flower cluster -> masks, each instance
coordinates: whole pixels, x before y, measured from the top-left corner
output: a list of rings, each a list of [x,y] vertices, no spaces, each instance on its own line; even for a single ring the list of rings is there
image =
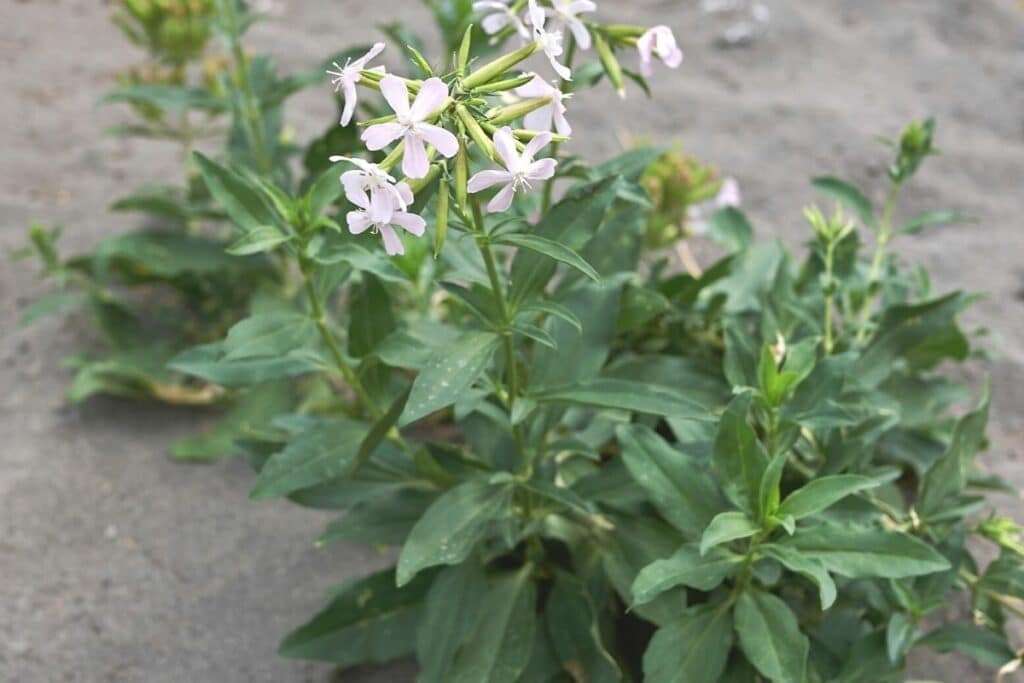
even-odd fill
[[[457,177],[456,196],[464,198],[498,188],[485,207],[489,213],[507,212],[516,196],[556,177],[557,159],[537,157],[553,141],[564,142],[573,131],[567,116],[573,50],[597,47],[608,74],[621,90],[621,72],[611,46],[633,46],[638,50],[642,74],[649,77],[655,57],[674,69],[684,59],[668,27],[601,26],[584,18],[598,9],[591,0],[485,0],[474,3],[474,9],[483,14],[481,25],[490,36],[519,36],[525,45],[467,74],[471,31],[467,33],[455,70],[449,76],[412,80],[390,73],[382,66],[369,66],[386,48],[379,42],[366,54],[328,71],[336,91],[344,97],[341,126],[352,123],[359,101],[357,85],[380,92],[392,113],[365,123],[361,138],[369,152],[387,153],[378,164],[342,156],[330,159],[356,166],[340,176],[348,201],[356,207],[346,216],[349,232],[360,235],[368,230],[381,235],[389,256],[405,253],[398,228],[418,237],[424,234],[427,221],[411,212],[415,193],[440,176],[445,179],[439,204],[448,205],[448,177]],[[533,55],[543,52],[558,79],[552,82],[538,73],[526,72],[510,79],[509,71]],[[468,152],[474,146],[499,166],[468,177]],[[391,173],[398,164],[406,180],[399,181]],[[471,214],[467,206],[458,206],[461,216]],[[521,120],[522,129],[507,125]],[[566,36],[571,36],[572,49],[567,45]],[[497,106],[487,109],[492,98]]]

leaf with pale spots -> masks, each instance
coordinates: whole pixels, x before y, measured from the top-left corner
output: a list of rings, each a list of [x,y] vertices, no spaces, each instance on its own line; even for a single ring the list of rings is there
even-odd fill
[[[415,380],[410,397],[399,424],[404,426],[453,404],[485,371],[500,341],[496,334],[484,332],[464,334],[451,345],[437,350]]]

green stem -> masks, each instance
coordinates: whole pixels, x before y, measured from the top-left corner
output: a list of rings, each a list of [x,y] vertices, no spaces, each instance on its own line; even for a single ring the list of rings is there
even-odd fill
[[[312,279],[305,268],[303,270],[305,277],[305,290],[318,332],[323,342],[327,347],[338,369],[345,381],[375,420],[380,418],[385,414],[374,402],[362,384],[357,374],[346,359],[329,327],[324,309]]]
[[[863,303],[858,322],[858,331],[856,339],[858,343],[863,343],[867,337],[868,327],[874,300],[874,289],[881,278],[881,274],[888,245],[892,238],[892,218],[901,187],[900,182],[894,182],[890,190],[887,198],[882,221],[879,227],[875,251],[869,275],[868,292]]]
[[[551,179],[547,180],[544,186],[542,198],[542,215],[547,213],[553,203],[554,187],[556,178],[554,175]],[[566,53],[566,65],[570,70],[572,69],[577,47],[576,42],[570,33],[567,43]],[[560,148],[560,143],[556,141],[551,144],[551,158],[557,159]],[[562,81],[559,86],[563,93],[570,93],[572,89],[572,81]]]
[[[825,338],[824,343],[826,356],[832,355],[834,348],[834,338],[833,327],[834,305],[832,289],[834,276],[834,256],[836,244],[834,240],[830,239],[826,252],[825,264],[826,268],[825,315]]]
[[[218,6],[219,12],[227,31],[227,40],[234,64],[234,79],[236,87],[241,94],[246,131],[252,153],[257,166],[257,170],[264,174],[269,174],[272,169],[272,162],[267,153],[266,138],[257,100],[251,82],[249,61],[246,56],[240,40],[241,31],[236,2],[232,0],[221,0]]]

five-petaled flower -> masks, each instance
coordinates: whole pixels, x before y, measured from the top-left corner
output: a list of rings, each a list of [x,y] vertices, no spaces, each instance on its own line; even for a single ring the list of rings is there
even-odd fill
[[[555,17],[571,31],[579,48],[586,50],[592,46],[591,36],[585,24],[578,18],[578,14],[593,12],[597,9],[596,4],[590,0],[551,0]]]
[[[571,80],[571,70],[566,66],[560,63],[558,59],[564,52],[562,31],[549,31],[545,28],[547,20],[546,11],[538,5],[536,0],[529,0],[529,17],[532,25],[534,38],[540,45],[556,73],[564,80]]]
[[[556,159],[548,158],[534,161],[536,154],[552,140],[551,134],[546,132],[538,134],[526,146],[522,154],[518,152],[511,128],[503,127],[494,133],[494,145],[505,166],[505,170],[486,170],[474,175],[468,182],[468,192],[477,193],[496,185],[505,184],[487,206],[488,213],[505,212],[510,206],[517,191],[531,189],[531,182],[548,180],[554,176],[557,164]]]
[[[355,235],[361,234],[370,229],[381,234],[387,255],[401,255],[405,253],[404,246],[394,227],[399,227],[416,236],[423,236],[427,223],[422,217],[403,210],[401,205],[393,204],[389,207],[381,205],[374,206],[372,191],[369,197],[364,193],[357,193],[349,199],[360,209],[347,213],[348,230]],[[412,202],[412,193],[407,184],[403,182],[395,186],[402,195],[406,206]]]
[[[564,101],[571,98],[571,94],[566,94],[537,74],[533,74],[533,80],[515,90],[516,94],[521,97],[529,99],[549,99],[551,103],[525,115],[524,124],[527,130],[549,132],[554,127],[558,134],[568,136],[572,134],[572,128],[565,115],[567,111]]]
[[[509,0],[479,0],[473,4],[472,9],[476,12],[486,13],[480,22],[485,33],[492,35],[499,33],[507,27],[513,28],[518,35],[525,39],[529,39],[530,33],[521,19],[508,4]]]
[[[673,32],[669,27],[661,25],[652,28],[645,32],[638,40],[637,45],[640,56],[641,73],[646,77],[650,77],[653,73],[652,62],[655,55],[667,66],[674,69],[679,67],[683,61],[684,55],[678,46]]]
[[[332,156],[329,160],[333,163],[345,161],[352,164],[358,168],[346,172],[341,175],[340,180],[349,201],[358,206],[369,206],[375,216],[384,216],[397,209],[405,212],[413,202],[413,195],[408,184],[404,182],[398,183],[395,178],[383,170],[377,165],[361,159],[342,156]]]
[[[410,107],[408,89],[404,80],[389,74],[382,79],[380,86],[383,95],[397,116],[397,121],[370,126],[363,134],[362,139],[371,151],[380,150],[399,139],[404,139],[402,170],[408,178],[424,178],[430,169],[426,148],[427,142],[444,156],[450,158],[458,154],[459,144],[455,135],[441,127],[428,122],[431,116],[448,100],[449,92],[448,86],[439,78],[431,78],[423,82],[414,101]]]
[[[358,98],[356,84],[360,82],[362,78],[361,72],[366,69],[367,63],[381,53],[385,48],[385,44],[378,42],[362,57],[353,61],[347,60],[345,66],[341,66],[335,61],[333,65],[337,71],[327,70],[328,74],[333,77],[331,82],[335,87],[335,92],[342,91],[344,96],[345,102],[343,113],[340,122],[341,126],[348,126],[356,108]],[[368,70],[383,74],[385,69],[382,65]]]

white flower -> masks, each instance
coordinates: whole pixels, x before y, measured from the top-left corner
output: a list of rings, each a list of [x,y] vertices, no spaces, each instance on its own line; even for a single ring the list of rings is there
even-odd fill
[[[444,104],[449,95],[448,86],[437,77],[424,81],[416,98],[410,107],[408,90],[404,80],[390,74],[381,80],[381,92],[397,116],[397,121],[370,126],[361,137],[371,151],[380,150],[395,141],[404,138],[405,143],[402,170],[410,178],[424,178],[430,169],[425,144],[430,143],[443,156],[450,158],[458,154],[459,144],[455,135],[441,127],[427,123],[427,119]]]
[[[400,255],[405,253],[404,246],[394,227],[399,227],[418,237],[424,234],[427,222],[420,216],[407,212],[397,205],[391,205],[390,210],[380,214],[365,194],[355,194],[354,203],[361,209],[347,213],[347,221],[349,232],[357,236],[370,229],[381,234],[387,255]],[[402,182],[399,186],[405,185],[405,190],[408,191],[408,186]],[[411,199],[411,190],[408,195]]]
[[[522,154],[518,153],[511,128],[503,127],[494,134],[495,147],[505,166],[505,170],[491,170],[483,171],[473,176],[468,183],[468,192],[477,193],[495,185],[504,184],[504,188],[491,200],[487,207],[488,212],[493,213],[503,212],[509,208],[517,191],[532,189],[531,182],[549,180],[554,174],[558,163],[551,158],[534,161],[536,154],[552,140],[551,133],[543,132],[528,143]]]
[[[354,61],[348,60],[343,68],[336,62],[332,63],[337,71],[326,71],[332,77],[332,83],[335,87],[335,92],[343,91],[345,104],[340,123],[343,126],[348,126],[355,110],[358,96],[356,86],[362,78],[361,71],[366,70],[366,64],[380,54],[385,48],[385,44],[379,42],[374,45],[371,50],[362,57]],[[385,69],[381,66],[369,70],[382,73]]]
[[[699,236],[707,235],[710,229],[709,217],[719,210],[728,207],[739,207],[741,203],[741,195],[738,182],[733,177],[729,177],[724,180],[720,189],[715,198],[706,201],[699,205],[688,207],[687,212],[688,224],[692,233]]]
[[[678,48],[674,35],[668,26],[657,26],[650,29],[639,38],[637,45],[640,56],[642,75],[649,78],[653,73],[652,60],[655,55],[662,60],[665,65],[674,69],[680,66],[684,58],[683,52]]]
[[[534,38],[540,45],[556,73],[564,80],[571,80],[571,70],[566,66],[560,63],[558,59],[564,52],[562,31],[546,31],[545,26],[547,18],[545,11],[537,4],[537,0],[529,0],[529,16],[533,29]]]
[[[472,9],[476,12],[488,12],[481,21],[482,29],[490,36],[498,33],[507,27],[512,27],[516,33],[525,39],[529,38],[530,34],[522,20],[508,5],[508,0],[481,0],[473,3]]]
[[[525,127],[530,130],[548,132],[554,127],[558,134],[568,136],[572,134],[572,128],[565,116],[567,109],[564,102],[572,97],[564,93],[537,74],[532,74],[534,77],[532,81],[516,89],[515,93],[522,98],[533,99],[545,98],[550,100],[550,104],[542,107],[526,115],[524,121]]]
[[[590,0],[552,0],[555,17],[571,31],[579,47],[585,50],[589,49],[592,44],[591,36],[586,26],[577,16],[582,13],[594,12],[597,8],[595,3]]]
[[[741,202],[741,195],[738,182],[733,177],[728,177],[723,182],[719,192],[714,201],[717,208],[734,207],[740,206]]]
[[[341,174],[340,180],[349,201],[358,206],[369,207],[372,215],[381,220],[386,220],[394,210],[406,211],[415,199],[409,186],[406,182],[397,183],[395,178],[381,169],[377,164],[370,163],[362,159],[339,156],[332,156],[329,160],[333,163],[345,161],[354,165],[358,168]]]

